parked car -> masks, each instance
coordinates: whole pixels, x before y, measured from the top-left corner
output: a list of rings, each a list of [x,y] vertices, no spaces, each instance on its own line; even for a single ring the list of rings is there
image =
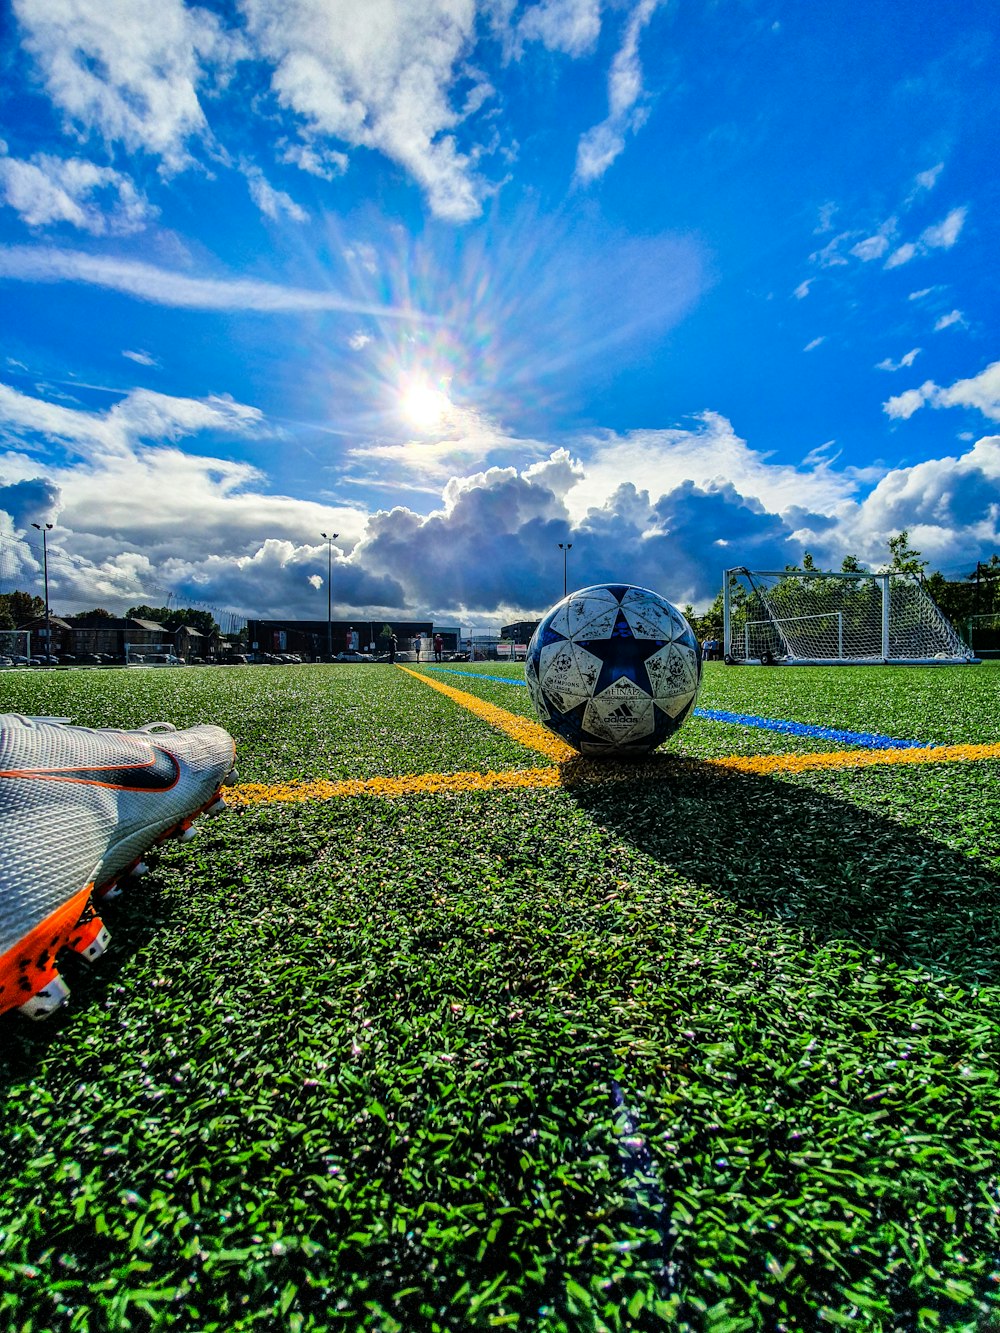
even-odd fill
[[[50,654],[42,655],[32,656],[30,660],[30,665],[42,667],[58,666],[61,660],[56,656]]]

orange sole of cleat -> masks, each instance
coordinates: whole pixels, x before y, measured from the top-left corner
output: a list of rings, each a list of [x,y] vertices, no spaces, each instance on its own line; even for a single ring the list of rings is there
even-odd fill
[[[0,958],[0,1013],[25,1005],[58,978],[54,964],[56,954],[78,933],[77,926],[86,911],[93,885],[87,885],[29,932]]]

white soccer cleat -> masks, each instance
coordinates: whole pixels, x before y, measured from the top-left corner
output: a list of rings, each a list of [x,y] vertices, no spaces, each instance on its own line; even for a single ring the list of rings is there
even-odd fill
[[[136,731],[96,730],[0,714],[0,1013],[16,1008],[33,1018],[44,1017],[62,1004],[69,992],[54,966],[58,951],[67,946],[92,961],[103,953],[111,937],[91,909],[92,894],[99,899],[118,895],[118,880],[138,870],[149,847],[173,835],[193,836],[192,819],[217,801],[222,786],[233,767],[235,744],[220,727],[202,725],[179,731],[162,724]]]

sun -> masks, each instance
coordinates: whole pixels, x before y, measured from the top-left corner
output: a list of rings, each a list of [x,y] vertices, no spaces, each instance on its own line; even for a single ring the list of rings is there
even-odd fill
[[[453,408],[451,401],[445,392],[423,381],[412,381],[402,390],[401,409],[404,416],[415,429],[424,434],[430,434],[440,429],[446,422]]]

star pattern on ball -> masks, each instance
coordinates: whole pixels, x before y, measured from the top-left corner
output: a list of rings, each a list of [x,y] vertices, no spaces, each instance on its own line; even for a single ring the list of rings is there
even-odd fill
[[[624,677],[631,681],[650,696],[656,692],[646,669],[646,660],[664,647],[669,640],[638,639],[634,637],[624,615],[620,612],[613,631],[609,638],[589,640],[578,640],[576,644],[601,662],[601,668],[593,692],[598,695],[614,682]]]

